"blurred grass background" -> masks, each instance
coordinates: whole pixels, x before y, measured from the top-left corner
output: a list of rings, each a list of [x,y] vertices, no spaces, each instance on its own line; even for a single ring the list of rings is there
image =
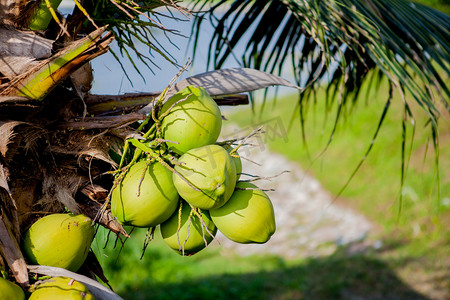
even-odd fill
[[[403,189],[400,189],[402,130],[402,100],[397,93],[371,152],[348,186],[336,200],[338,204],[354,208],[376,224],[376,229],[369,239],[382,241],[381,247],[350,255],[345,245],[328,257],[287,260],[273,256],[254,256],[240,257],[221,251],[220,246],[212,246],[191,257],[181,257],[165,245],[157,231],[142,260],[140,259],[145,236],[145,230],[135,230],[121,251],[111,239],[105,249],[106,232],[100,230],[93,247],[113,288],[126,299],[446,299],[450,285],[448,274],[450,263],[450,227],[450,117],[445,111],[440,124],[439,165],[440,185],[438,183],[433,146],[428,139],[430,132],[419,111],[415,111],[415,133],[411,148],[412,124],[407,125],[408,162]],[[307,145],[302,142],[296,95],[284,96],[268,101],[261,113],[261,103],[256,103],[253,112],[251,107],[234,108],[225,112],[228,122],[250,130],[265,120],[280,116],[287,131],[287,138],[268,139],[268,146],[272,151],[279,152],[317,178],[332,195],[337,195],[344,186],[370,144],[386,100],[387,86],[383,82],[379,88],[366,95],[367,99],[346,110],[344,118],[339,122],[333,139],[327,150],[323,153],[333,127],[336,108],[327,109],[324,102],[324,91],[318,91],[316,104],[311,103],[306,114],[305,130]],[[400,192],[404,196],[400,203]]]

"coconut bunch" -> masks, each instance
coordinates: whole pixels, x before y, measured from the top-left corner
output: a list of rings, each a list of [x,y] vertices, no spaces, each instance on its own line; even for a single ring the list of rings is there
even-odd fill
[[[144,1],[137,3],[125,1],[75,1],[76,7],[66,19],[56,11],[60,0],[24,1],[0,0],[0,293],[0,299],[22,299],[31,295],[32,299],[47,299],[53,296],[66,299],[90,299],[91,295],[97,299],[116,299],[120,298],[96,279],[108,282],[95,255],[90,249],[97,227],[102,226],[121,237],[130,237],[123,226],[154,228],[160,226],[164,241],[181,254],[194,254],[209,244],[218,230],[238,243],[262,243],[268,240],[275,230],[273,208],[267,195],[252,184],[238,181],[241,170],[240,158],[230,142],[216,142],[223,123],[218,105],[248,104],[248,97],[240,93],[277,85],[295,86],[276,76],[249,69],[218,70],[192,76],[175,84],[171,82],[165,91],[118,95],[91,95],[93,75],[89,61],[109,51],[109,44],[116,39],[122,52],[131,51],[133,38],[154,37],[147,30],[165,29],[151,17],[153,9],[160,6],[180,8],[172,1]],[[144,43],[154,52],[164,55],[164,50],[144,39]],[[147,59],[137,52],[139,59]]]
[[[272,203],[266,193],[250,182],[238,181],[243,168],[236,148],[229,142],[217,142],[222,126],[222,117],[219,107],[210,95],[201,87],[190,85],[181,90],[165,101],[163,95],[155,101],[153,112],[141,125],[139,129],[145,133],[138,138],[128,139],[124,147],[111,196],[111,212],[122,225],[149,228],[154,228],[159,225],[162,237],[168,246],[183,255],[193,255],[210,244],[218,230],[231,240],[240,243],[266,243],[275,231],[275,221]]]

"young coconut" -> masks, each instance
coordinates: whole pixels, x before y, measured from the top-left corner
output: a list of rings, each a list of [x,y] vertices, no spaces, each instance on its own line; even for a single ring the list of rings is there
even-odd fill
[[[217,229],[212,221],[208,212],[206,210],[201,212],[202,220],[194,213],[188,203],[183,201],[181,209],[181,217],[178,209],[166,222],[162,223],[160,227],[162,236],[164,241],[168,246],[182,255],[193,255],[206,247],[213,239],[217,231]]]
[[[35,264],[59,267],[75,272],[82,266],[88,254],[95,232],[91,219],[83,215],[59,214],[51,214],[40,219],[31,226],[26,233],[23,244],[24,251],[30,263]]]
[[[219,231],[223,233],[229,239],[239,243],[264,243],[268,241],[275,231],[276,227],[275,223],[275,219],[273,206],[267,194],[257,188],[254,184],[246,182],[238,182],[235,191],[227,203],[218,209],[210,210],[210,214],[213,221],[216,225]]]
[[[231,196],[236,184],[236,169],[231,157],[225,149],[217,145],[209,145],[198,148],[191,149],[179,158],[178,162],[174,169],[180,174],[174,173],[172,174],[175,187],[182,198],[195,207],[208,210],[222,206]]]
[[[0,299],[3,300],[23,300],[25,299],[25,295],[23,291],[19,286],[14,283],[7,280],[1,277],[0,278]]]
[[[180,155],[191,149],[215,143],[220,134],[222,123],[222,119],[220,109],[216,103],[202,87],[188,86],[171,97],[163,106],[159,115],[165,114],[170,109],[168,113],[163,119],[161,127],[164,139],[169,141],[178,142],[176,143],[167,142],[169,148]]]
[[[242,162],[239,155],[237,151],[231,152],[236,148],[230,145],[223,145],[223,147],[230,155],[235,166],[236,170],[236,174],[237,176],[236,180],[237,182],[240,178],[242,171]]]
[[[47,280],[40,282],[34,286],[34,290],[30,296],[29,300],[57,300],[61,299],[68,300],[95,300],[94,296],[90,293],[86,286],[81,283],[70,278],[64,277],[54,277]]]
[[[111,198],[111,212],[122,224],[140,227],[154,227],[168,219],[173,214],[177,207],[179,196],[174,186],[172,178],[172,172],[158,162],[150,163],[146,161],[141,161],[132,166],[118,186],[113,190]]]

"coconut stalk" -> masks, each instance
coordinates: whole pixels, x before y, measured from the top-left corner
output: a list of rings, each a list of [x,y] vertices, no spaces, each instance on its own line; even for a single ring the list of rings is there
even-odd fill
[[[96,30],[84,38],[70,44],[59,52],[47,60],[43,61],[33,68],[25,73],[17,76],[0,92],[0,95],[11,95],[24,96],[39,100],[43,100],[55,87],[79,68],[94,58],[104,53],[108,50],[108,45],[113,41],[114,37],[109,33],[102,37],[102,35],[106,30],[106,26]]]
[[[122,95],[95,95],[89,94],[84,98],[89,115],[96,115],[113,114],[138,111],[140,109],[153,102],[162,92],[155,92],[153,93],[129,93]],[[224,106],[245,105],[250,103],[247,95],[239,94],[230,94],[232,95],[220,96],[214,96],[213,98],[219,106]]]

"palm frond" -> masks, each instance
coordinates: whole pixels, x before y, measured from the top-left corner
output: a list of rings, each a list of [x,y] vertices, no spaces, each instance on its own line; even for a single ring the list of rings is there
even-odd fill
[[[197,37],[203,21],[208,17],[216,29],[211,37],[208,65],[216,69],[221,67],[234,53],[238,43],[245,43],[245,50],[241,57],[244,66],[280,74],[287,66],[287,59],[291,60],[298,84],[313,88],[315,83],[324,82],[336,88],[343,83],[341,91],[344,101],[358,95],[362,83],[370,78],[368,74],[371,69],[378,68],[397,88],[404,88],[429,115],[431,122],[435,122],[439,113],[435,105],[437,96],[448,111],[450,92],[441,73],[449,76],[450,40],[450,16],[423,5],[401,0],[395,1],[381,0],[301,1],[297,0],[279,1],[222,0],[204,13],[199,13],[196,18],[193,37]],[[206,8],[207,1],[198,0],[194,9],[202,10]],[[227,5],[229,6],[225,14],[221,9]],[[195,50],[198,38],[194,43]],[[434,95],[431,90],[438,91]]]
[[[176,18],[169,9],[176,9],[186,16],[188,12],[177,4],[178,1],[168,0],[148,0],[139,2],[116,0],[102,0],[98,1],[90,0],[83,1],[83,7],[88,14],[91,22],[85,22],[86,26],[101,26],[108,25],[108,28],[113,32],[119,48],[119,53],[115,53],[110,50],[122,67],[123,71],[131,82],[126,70],[121,63],[120,57],[127,57],[137,73],[142,75],[135,61],[140,61],[152,71],[154,67],[158,67],[154,62],[154,55],[159,55],[171,63],[176,64],[176,60],[166,48],[159,42],[160,36],[156,36],[156,31],[164,32],[166,38],[170,40],[170,37],[166,34],[179,35],[178,31],[167,28],[162,24],[161,18]],[[85,14],[80,9],[75,8],[72,19],[83,18]],[[148,47],[148,53],[143,53],[136,47],[138,43],[142,43]],[[154,10],[159,7],[166,7],[168,12],[167,15],[159,11]]]

